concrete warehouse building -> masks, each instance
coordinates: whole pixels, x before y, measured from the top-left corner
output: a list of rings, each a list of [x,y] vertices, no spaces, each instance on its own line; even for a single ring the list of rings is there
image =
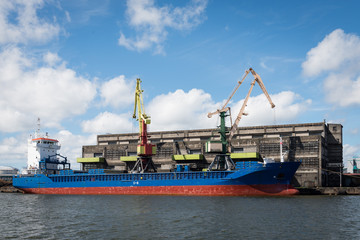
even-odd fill
[[[12,181],[12,176],[19,173],[18,169],[12,167],[6,166],[0,166],[0,180]]]
[[[339,186],[340,182],[340,174],[342,167],[342,124],[320,122],[316,123],[278,125],[245,127],[239,127],[232,140],[233,153],[244,153],[259,152],[262,157],[273,158],[280,162],[280,135],[283,141],[283,152],[287,151],[286,161],[303,161],[295,175],[293,185],[304,187]],[[150,132],[150,142],[156,146],[157,152],[153,160],[159,171],[168,171],[174,169],[176,164],[187,164],[192,169],[200,170],[207,167],[214,160],[215,154],[205,153],[205,144],[207,140],[219,140],[219,134],[216,129],[201,129],[197,130]],[[82,164],[82,169],[101,168],[119,170],[131,170],[136,160],[136,150],[139,137],[138,133],[130,133],[126,134],[109,134],[97,136],[97,145],[82,147],[82,158],[78,158],[78,162]],[[236,162],[236,154],[234,154]]]

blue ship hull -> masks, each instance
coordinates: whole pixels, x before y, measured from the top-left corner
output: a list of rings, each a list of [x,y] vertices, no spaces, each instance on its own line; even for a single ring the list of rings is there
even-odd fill
[[[299,192],[290,185],[290,183],[301,162],[266,163],[266,164],[255,162],[242,162],[236,164],[236,169],[232,171],[209,171],[201,172],[189,171],[158,173],[128,173],[118,174],[104,173],[104,170],[99,169],[90,171],[87,173],[77,173],[71,170],[62,170],[57,174],[47,175],[43,174],[27,175],[18,175],[13,177],[13,185],[27,193],[46,194],[140,194],[163,195],[196,195],[219,196],[269,195],[292,195]]]

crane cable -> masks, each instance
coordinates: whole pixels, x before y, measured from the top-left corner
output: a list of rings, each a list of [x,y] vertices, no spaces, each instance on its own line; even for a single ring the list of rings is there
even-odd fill
[[[276,112],[276,108],[273,108],[273,121],[274,125],[277,125]]]

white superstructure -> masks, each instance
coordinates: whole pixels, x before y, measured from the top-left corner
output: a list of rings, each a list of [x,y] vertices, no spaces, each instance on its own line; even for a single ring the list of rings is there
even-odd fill
[[[28,152],[27,169],[28,173],[37,173],[37,170],[40,170],[39,161],[43,160],[52,156],[56,156],[57,152],[60,148],[60,144],[59,144],[58,140],[49,138],[47,132],[45,136],[40,135],[40,127],[39,127],[37,132],[36,132],[34,137],[30,136],[30,138],[28,141]]]

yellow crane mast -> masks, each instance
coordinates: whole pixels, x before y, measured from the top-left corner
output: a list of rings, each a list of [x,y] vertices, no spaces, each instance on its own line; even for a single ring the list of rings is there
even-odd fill
[[[151,118],[145,112],[143,101],[143,97],[142,95],[143,91],[141,88],[141,80],[138,78],[137,80],[135,94],[135,100],[133,118],[139,120],[139,133],[140,143],[137,147],[137,152],[138,158],[132,171],[135,172],[144,172],[151,171],[157,172],[152,160],[152,155],[156,155],[156,146],[149,143],[148,142],[147,125],[151,123]],[[136,115],[137,112],[137,117]]]

